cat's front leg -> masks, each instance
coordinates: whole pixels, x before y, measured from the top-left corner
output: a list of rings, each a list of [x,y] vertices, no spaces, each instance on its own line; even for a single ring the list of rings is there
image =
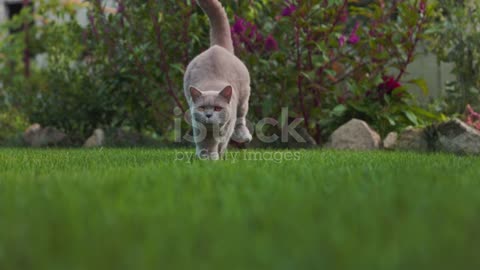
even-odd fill
[[[228,142],[220,142],[218,146],[218,152],[220,157],[224,157],[225,154],[228,146]]]
[[[214,140],[209,140],[201,142],[197,142],[196,146],[196,151],[197,157],[201,159],[202,160],[218,160],[220,159],[220,155],[218,152],[218,144],[219,143]]]
[[[238,118],[235,127],[234,132],[232,138],[235,142],[240,143],[248,143],[252,141],[252,136],[246,125],[246,119],[247,118],[243,117],[242,118]]]

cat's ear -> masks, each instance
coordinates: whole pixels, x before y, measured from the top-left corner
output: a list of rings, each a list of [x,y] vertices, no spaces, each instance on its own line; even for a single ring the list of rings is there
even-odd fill
[[[230,103],[232,97],[233,91],[233,90],[232,86],[228,86],[226,87],[221,91],[219,95],[227,100],[228,103]]]
[[[191,97],[193,101],[193,102],[197,102],[198,99],[203,95],[202,92],[194,87],[190,87],[190,91]]]

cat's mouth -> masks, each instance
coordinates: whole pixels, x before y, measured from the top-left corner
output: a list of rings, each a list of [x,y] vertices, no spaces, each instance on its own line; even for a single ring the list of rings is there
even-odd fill
[[[225,123],[212,120],[207,119],[203,121],[202,122],[202,123],[205,127],[208,130],[212,130],[220,128],[221,130],[225,125]]]
[[[208,127],[213,127],[217,126],[221,127],[225,124],[223,123],[222,123],[215,121],[210,120],[206,120],[204,121],[206,122],[202,123]]]

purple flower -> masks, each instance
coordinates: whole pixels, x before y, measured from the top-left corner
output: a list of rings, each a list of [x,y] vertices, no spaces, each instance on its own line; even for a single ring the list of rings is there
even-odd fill
[[[241,34],[245,32],[246,28],[246,23],[244,19],[237,16],[235,16],[235,22],[232,28],[232,31],[237,34]]]
[[[281,14],[284,17],[288,17],[292,15],[297,9],[297,6],[294,4],[289,4],[288,6],[284,8]]]
[[[270,35],[266,38],[265,43],[265,48],[266,50],[271,52],[272,51],[277,51],[279,49],[277,41],[276,41],[272,35]]]

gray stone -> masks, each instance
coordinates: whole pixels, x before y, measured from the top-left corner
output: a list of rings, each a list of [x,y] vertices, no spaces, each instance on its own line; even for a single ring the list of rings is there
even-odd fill
[[[33,124],[26,130],[23,136],[24,140],[29,146],[36,147],[55,146],[60,144],[67,139],[66,134],[61,131],[57,129],[52,127],[48,127],[42,128],[40,124]]]
[[[438,138],[435,144],[435,149],[438,151],[457,154],[480,154],[480,132],[477,130],[469,126],[465,123],[457,119],[451,121],[440,124],[437,126],[436,130]]]
[[[420,128],[409,127],[399,134],[397,141],[393,147],[394,150],[408,151],[425,152],[429,150],[428,143],[426,138],[424,129]]]
[[[105,142],[105,132],[101,129],[96,129],[92,135],[92,136],[89,137],[84,144],[84,147],[89,148],[93,148],[100,147],[104,146]]]
[[[380,148],[381,144],[381,138],[378,133],[373,130],[367,123],[361,120],[353,119],[339,128],[331,135],[327,148],[330,148],[342,150],[375,150]]]
[[[384,149],[391,150],[393,150],[394,149],[397,142],[399,136],[397,132],[390,132],[385,139],[384,138],[383,145]]]

